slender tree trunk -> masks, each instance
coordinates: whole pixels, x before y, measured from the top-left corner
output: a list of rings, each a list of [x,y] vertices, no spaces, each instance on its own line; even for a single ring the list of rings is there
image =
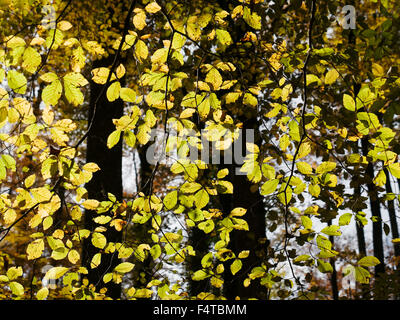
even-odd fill
[[[147,161],[146,154],[150,144],[137,148],[140,161],[139,178],[139,184],[137,187],[139,192],[143,192],[147,197],[152,192],[150,181],[154,167]],[[132,273],[133,283],[135,288],[145,287],[152,280],[154,264],[151,257],[149,254],[142,261],[139,259],[135,259],[135,267]],[[148,231],[152,228],[151,223],[151,219],[143,224],[135,224],[130,227],[129,233],[136,242],[136,245],[145,244],[151,245],[152,242],[150,233]]]
[[[333,269],[331,274],[330,281],[331,285],[332,295],[333,300],[339,300],[339,294],[337,280],[337,272],[335,264],[335,260],[334,258],[330,258],[330,264],[332,265],[332,269]],[[332,244],[332,247],[334,244],[334,236],[329,236],[329,239]],[[331,219],[328,223],[329,227],[332,223],[332,222]]]
[[[389,216],[392,235],[392,239],[399,238],[399,233],[397,221],[395,205],[394,200],[389,200],[387,203]],[[390,176],[388,171],[385,167],[384,172],[387,178],[386,183],[386,192],[389,193],[393,193],[390,181]],[[400,256],[400,244],[398,243],[394,243],[394,252],[395,256]]]
[[[367,179],[367,186],[369,195],[372,217],[378,221],[373,222],[373,241],[374,255],[379,259],[381,263],[375,266],[375,276],[385,272],[384,251],[383,247],[382,234],[382,226],[380,206],[377,189],[372,181],[374,177],[374,171],[372,163],[369,162],[367,166],[366,173]],[[353,67],[358,71],[358,65],[359,59],[358,54],[356,50],[356,35],[354,31],[350,29],[348,41],[355,53],[354,56],[354,63]],[[362,153],[365,157],[368,155],[369,145],[368,137],[361,138],[361,145]],[[353,86],[354,96],[355,100],[361,87],[360,83],[354,78]],[[354,5],[354,0],[349,3]]]
[[[383,236],[382,229],[382,222],[380,206],[379,198],[377,189],[375,185],[372,181],[374,177],[374,171],[372,163],[369,162],[367,166],[366,173],[367,179],[367,186],[369,195],[372,218],[377,220],[373,222],[373,244],[374,256],[379,259],[381,263],[375,266],[375,275],[377,276],[380,274],[385,272],[384,252],[382,236]],[[369,144],[367,138],[363,138],[361,142],[362,144],[362,151],[364,156],[367,156],[368,152],[368,146]]]
[[[224,289],[224,294],[227,299],[235,299],[236,295],[244,299],[253,298],[266,299],[267,293],[266,288],[260,285],[258,281],[252,281],[248,287],[243,287],[243,281],[252,268],[260,264],[262,254],[265,249],[261,241],[266,239],[266,234],[265,211],[263,198],[256,187],[253,193],[252,183],[248,179],[246,175],[239,175],[234,171],[241,166],[238,164],[230,166],[230,175],[233,186],[233,196],[220,200],[224,208],[224,213],[228,214],[233,208],[240,207],[247,209],[246,213],[243,217],[249,225],[249,231],[244,231],[236,230],[231,232],[231,239],[229,248],[236,254],[244,250],[249,250],[250,253],[247,259],[242,259],[243,264],[241,270],[233,277],[230,271],[229,267],[233,260],[228,260],[225,270]],[[243,131],[243,139],[242,150],[245,150],[246,138],[246,129],[251,129],[257,132],[258,126],[256,117],[249,119],[240,119],[244,122]]]
[[[119,99],[113,102],[109,102],[105,94],[101,94],[96,106],[95,103],[102,91],[102,86],[91,81],[90,84],[90,101],[89,120],[94,115],[92,126],[87,139],[87,162],[94,162],[98,164],[101,169],[93,174],[93,178],[86,186],[88,193],[88,198],[100,201],[108,200],[107,194],[111,193],[116,197],[118,201],[122,201],[122,143],[121,141],[110,150],[107,146],[107,139],[110,133],[116,129],[111,119],[120,118],[123,113],[123,101]],[[90,263],[95,253],[99,253],[99,249],[93,246],[90,237],[84,241],[83,254],[83,262],[89,272],[87,276],[90,282],[96,285],[96,289],[107,288],[107,295],[115,299],[120,298],[121,292],[121,285],[111,281],[105,284],[102,280],[105,274],[112,271],[120,261],[115,253],[111,254],[102,253],[100,265],[92,269]],[[107,239],[108,242],[121,242],[122,237],[122,233],[113,228],[109,227],[103,234]],[[85,214],[85,228],[92,232],[99,226],[92,220],[97,214],[93,211],[87,210]],[[113,56],[99,60],[93,62],[93,68],[104,67],[108,67],[111,65]],[[113,212],[108,212],[104,213],[113,216]]]

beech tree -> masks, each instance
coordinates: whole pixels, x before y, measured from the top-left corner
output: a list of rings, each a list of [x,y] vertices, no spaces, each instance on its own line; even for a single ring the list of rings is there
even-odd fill
[[[399,110],[400,12],[394,0],[380,0],[356,2],[304,0],[273,1],[251,0],[220,1],[134,0],[115,1],[9,0],[0,2],[0,146],[0,299],[308,299],[397,299],[400,285],[398,220],[400,175],[399,148]],[[123,190],[123,179],[131,179],[122,164],[123,152],[140,160],[135,193]]]

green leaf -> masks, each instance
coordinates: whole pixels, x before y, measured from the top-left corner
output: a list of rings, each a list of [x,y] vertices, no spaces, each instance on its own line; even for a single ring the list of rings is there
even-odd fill
[[[16,170],[16,161],[12,156],[5,154],[4,153],[1,157],[1,161],[7,169],[14,171]]]
[[[293,191],[291,187],[286,184],[282,184],[280,190],[280,191],[277,196],[279,200],[283,205],[288,205],[292,198],[292,196]],[[286,188],[286,192],[285,190]]]
[[[60,260],[64,259],[67,255],[68,253],[68,249],[64,246],[63,245],[61,246],[56,248],[52,251],[51,258],[55,260]]]
[[[114,268],[114,270],[115,272],[124,273],[130,272],[134,267],[134,264],[129,262],[122,262]]]
[[[342,215],[339,218],[339,226],[341,226],[348,225],[351,221],[351,219],[353,215],[352,213],[346,213]]]
[[[321,232],[330,236],[340,236],[341,234],[340,227],[335,225],[330,225],[332,226],[328,226],[322,229]]]
[[[17,71],[13,70],[10,70],[7,74],[7,79],[9,87],[16,93],[23,94],[25,94],[27,87],[27,80],[25,76],[21,73]]]
[[[300,128],[298,122],[294,120],[291,120],[289,124],[289,134],[291,138],[295,141],[300,141],[301,136],[300,135]]]
[[[213,263],[213,254],[214,253],[210,252],[206,254],[205,254],[201,260],[201,264],[203,268],[207,268],[211,266]]]
[[[317,85],[321,84],[321,81],[318,76],[317,76],[313,74],[307,74],[306,77],[306,84],[307,86],[311,84],[316,83]]]
[[[369,272],[369,271],[362,267],[357,267],[357,265],[354,269],[355,273],[355,277],[356,281],[363,284],[367,284],[369,283],[369,279],[371,276]]]
[[[218,171],[217,176],[218,179],[222,179],[228,175],[229,173],[229,169],[225,168],[226,169],[222,169]]]
[[[69,72],[71,73],[67,73],[63,78],[65,82],[67,82],[73,86],[77,87],[81,87],[86,85],[89,83],[86,79],[81,73],[77,72]]]
[[[168,57],[168,48],[162,48],[157,50],[156,50],[151,57],[151,62],[154,64],[162,64],[166,62]]]
[[[302,224],[303,225],[305,229],[312,229],[312,220],[307,216],[303,216],[305,215],[301,216],[301,220]]]
[[[150,253],[151,257],[152,255],[153,260],[155,260],[159,258],[162,253],[162,251],[160,245],[157,244],[152,247],[151,246]]]
[[[201,184],[200,184],[196,182],[186,182],[181,186],[180,191],[184,193],[193,193],[197,191],[202,188]]]
[[[376,257],[372,256],[367,256],[362,258],[358,261],[358,265],[366,267],[373,267],[381,263]]]
[[[320,259],[318,259],[317,262],[317,266],[319,271],[323,273],[328,273],[333,271],[333,269],[332,265],[328,262],[326,262]]]
[[[279,142],[279,146],[283,152],[284,151],[285,151],[290,144],[290,137],[286,134],[284,134],[280,137]]]
[[[276,189],[279,183],[279,179],[273,179],[271,180],[267,180],[269,181],[265,182],[261,188],[261,195],[267,195],[273,193]]]

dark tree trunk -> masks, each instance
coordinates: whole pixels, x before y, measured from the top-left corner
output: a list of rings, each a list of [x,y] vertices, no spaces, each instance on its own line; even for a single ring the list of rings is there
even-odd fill
[[[333,271],[332,271],[330,279],[332,294],[333,300],[338,300],[339,298],[339,294],[337,280],[337,272],[335,264],[335,260],[334,258],[330,258],[330,263],[332,266]],[[329,236],[329,239],[332,244],[332,247],[334,244],[334,236]],[[332,223],[332,222],[331,219],[328,223],[329,227]]]
[[[267,290],[257,281],[252,281],[248,287],[243,287],[243,281],[252,268],[260,264],[262,258],[265,253],[265,243],[261,243],[266,240],[266,234],[265,211],[263,197],[259,192],[258,188],[252,189],[253,184],[248,179],[246,175],[239,175],[235,171],[240,168],[241,164],[229,165],[231,181],[233,185],[233,195],[226,197],[221,197],[221,203],[225,214],[229,214],[233,208],[240,207],[247,209],[246,213],[243,217],[249,225],[249,231],[245,231],[235,230],[231,232],[229,248],[236,254],[244,250],[249,250],[250,254],[247,259],[242,259],[243,264],[241,270],[233,276],[230,271],[229,267],[233,260],[228,260],[225,267],[224,294],[227,299],[235,299],[236,295],[244,299],[255,298],[262,299],[266,299],[267,295]],[[241,119],[243,122],[243,138],[242,151],[246,150],[246,129],[251,129],[258,133],[258,123],[256,117],[249,119]]]
[[[388,200],[387,203],[391,229],[393,239],[398,238],[399,238],[399,234],[397,221],[395,205],[394,200]],[[386,176],[386,192],[389,193],[393,193],[390,181],[390,176],[388,171],[385,167],[384,172]],[[394,252],[395,256],[400,256],[400,244],[398,243],[394,243]]]
[[[379,259],[381,263],[375,266],[375,275],[377,276],[380,274],[385,272],[384,252],[382,236],[383,236],[382,227],[382,223],[380,205],[378,194],[378,190],[373,182],[374,174],[373,164],[369,162],[366,169],[367,185],[370,202],[370,207],[373,219],[377,220],[373,224],[373,244],[374,256]],[[364,156],[367,156],[369,147],[368,138],[363,138],[361,142],[362,144],[362,151]]]
[[[137,148],[140,161],[140,167],[138,175],[138,183],[137,190],[147,196],[149,196],[153,190],[151,190],[152,184],[151,182],[154,166],[149,163],[146,158],[146,154],[150,144]],[[153,278],[153,273],[154,263],[147,250],[146,252],[147,256],[143,260],[137,259],[134,261],[135,267],[131,274],[133,281],[133,286],[136,288],[144,288]],[[150,219],[142,225],[137,223],[130,226],[129,232],[132,238],[136,241],[136,245],[145,244],[152,244],[151,236],[148,231],[152,228],[151,223],[151,219]]]
[[[120,118],[123,113],[123,101],[119,99],[113,102],[109,102],[105,94],[105,89],[102,94],[102,86],[91,81],[90,84],[90,101],[89,120],[94,115],[92,126],[87,139],[87,152],[86,156],[87,162],[94,162],[98,164],[101,169],[93,174],[93,178],[86,186],[88,193],[88,198],[100,201],[108,200],[107,194],[111,193],[116,197],[118,201],[122,200],[123,191],[122,186],[122,140],[110,150],[107,146],[107,137],[116,129],[111,119]],[[90,263],[94,254],[98,253],[99,249],[93,246],[90,237],[85,240],[83,251],[83,262],[89,272],[87,276],[90,282],[96,285],[96,289],[107,287],[107,295],[115,299],[120,298],[121,292],[121,285],[110,282],[104,284],[102,279],[105,274],[112,271],[116,265],[121,263],[116,254],[102,254],[101,263],[97,268],[91,269]],[[121,242],[122,237],[122,233],[113,228],[109,227],[103,234],[107,239],[108,242]],[[85,228],[93,232],[98,225],[92,220],[96,215],[94,211],[87,210],[85,214]],[[99,60],[93,62],[93,68],[104,67],[108,67],[112,64],[113,56]],[[112,212],[106,213],[112,216]]]

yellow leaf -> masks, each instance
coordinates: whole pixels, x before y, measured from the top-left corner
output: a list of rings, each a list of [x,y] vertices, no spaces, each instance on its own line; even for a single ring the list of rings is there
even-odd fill
[[[101,262],[101,253],[96,253],[93,257],[90,264],[90,268],[94,269],[95,268],[99,266]]]
[[[162,64],[166,62],[168,55],[168,48],[163,48],[156,50],[153,54],[151,58],[151,62],[155,64]]]
[[[92,199],[87,199],[89,200],[85,200],[82,204],[82,206],[86,209],[91,210],[95,210],[99,205],[100,204],[98,200]]]
[[[391,163],[393,164],[389,164],[388,168],[390,172],[395,178],[400,179],[400,163]]]
[[[101,84],[105,84],[110,71],[109,69],[104,67],[99,67],[101,68],[96,68],[92,70],[92,74],[93,74],[92,80],[96,83]]]
[[[57,279],[63,276],[69,269],[65,267],[54,267],[50,269],[46,272],[44,279],[50,280],[53,279]]]
[[[383,67],[376,63],[372,63],[372,73],[376,76],[382,76],[384,75],[384,71]]]
[[[46,202],[50,200],[52,196],[52,194],[50,190],[44,187],[39,187],[41,188],[34,188],[30,190],[33,196],[37,202]]]
[[[351,111],[355,111],[356,109],[356,105],[354,100],[350,95],[346,94],[344,94],[343,97],[343,106],[347,109]]]
[[[13,294],[18,296],[22,296],[24,293],[24,287],[19,283],[14,281],[9,283],[9,286]]]
[[[54,119],[54,113],[51,109],[50,106],[47,105],[43,111],[42,116],[42,118],[46,125],[50,126],[53,123]]]
[[[46,299],[49,293],[49,289],[46,287],[41,288],[36,294],[36,298],[39,300],[43,300]]]
[[[339,76],[339,73],[335,70],[337,69],[330,69],[325,76],[325,84],[331,84],[335,82]]]
[[[4,212],[3,217],[4,221],[6,224],[10,224],[14,222],[16,220],[17,216],[17,215],[14,209],[8,209]]]
[[[121,273],[125,273],[129,272],[134,268],[134,264],[132,263],[126,262],[122,262],[114,268],[114,271]]]
[[[222,81],[222,77],[218,70],[214,67],[207,73],[205,80],[205,81],[209,83],[213,86],[214,90],[218,90],[222,84],[223,80]]]
[[[297,168],[300,173],[305,174],[307,175],[312,174],[312,168],[308,163],[304,162],[297,162],[296,165]]]
[[[133,23],[135,27],[139,30],[142,30],[146,25],[146,14],[144,10],[139,9],[135,16],[133,18]]]
[[[70,29],[71,27],[72,29],[72,24],[70,22],[63,20],[59,22],[57,26],[58,26],[58,28],[62,31],[66,31]]]
[[[161,8],[157,3],[157,2],[154,1],[154,2],[149,3],[145,8],[146,11],[150,13],[155,13],[162,9]]]
[[[76,264],[79,260],[80,258],[80,254],[75,250],[71,250],[68,254],[68,259],[72,264]]]
[[[134,90],[130,88],[121,88],[120,91],[120,97],[123,101],[127,102],[131,102],[134,103],[136,98],[136,94]]]
[[[143,41],[139,39],[136,44],[135,47],[135,53],[139,60],[143,60],[147,58],[148,56],[148,49],[144,41]]]
[[[101,169],[100,168],[96,163],[95,163],[91,162],[86,164],[81,168],[84,170],[90,172],[95,172]]]
[[[119,98],[120,94],[121,87],[120,82],[116,81],[117,82],[113,82],[108,88],[106,94],[107,98],[110,102],[114,101]]]
[[[42,255],[44,248],[44,243],[43,239],[37,239],[29,244],[26,251],[28,255],[28,260],[36,259],[40,257]]]
[[[234,208],[230,213],[230,216],[241,216],[245,215],[245,214],[247,211],[247,209],[240,207],[236,207],[238,208]]]
[[[106,237],[102,234],[98,232],[94,232],[92,235],[92,237],[91,241],[94,246],[100,249],[102,249],[106,246],[107,242],[107,241]]]

